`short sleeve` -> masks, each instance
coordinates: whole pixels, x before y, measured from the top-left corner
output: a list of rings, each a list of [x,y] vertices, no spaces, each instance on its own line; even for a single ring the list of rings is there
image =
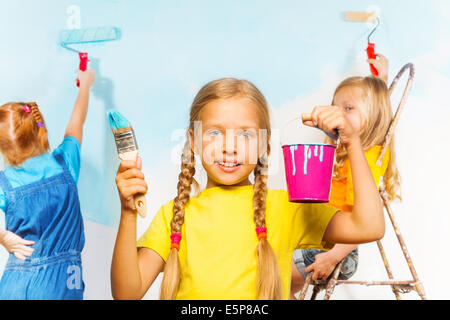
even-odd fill
[[[390,153],[389,146],[386,150],[386,152],[383,158],[381,166],[377,166],[376,162],[381,151],[381,146],[380,146],[376,153],[371,154],[366,156],[367,160],[373,176],[378,189],[379,187],[380,179],[385,173],[387,169],[388,164],[389,164]]]
[[[389,148],[387,148],[385,155],[382,162],[381,167],[376,164],[376,162],[381,151],[381,146],[375,146],[365,152],[366,159],[370,168],[371,172],[376,184],[377,188],[379,189],[380,178],[385,175],[389,161],[390,154],[389,153]],[[347,175],[346,198],[346,204],[353,206],[354,202],[353,189],[352,175],[349,167]]]
[[[76,183],[77,183],[79,177],[80,167],[80,143],[75,137],[67,136],[59,146],[55,149],[53,153],[62,155],[69,170],[72,176]]]
[[[137,248],[143,247],[150,248],[156,252],[166,261],[168,256],[170,252],[170,236],[171,232],[170,223],[172,215],[173,209],[173,200],[172,200],[161,207],[156,214],[151,223],[149,227],[137,242]]]
[[[303,230],[301,237],[296,248],[303,249],[317,248],[320,249],[329,249],[333,247],[334,243],[327,243],[323,241],[323,237],[328,225],[332,218],[339,209],[323,204],[312,203],[310,204],[302,204],[297,211],[296,218],[296,225],[301,227]]]

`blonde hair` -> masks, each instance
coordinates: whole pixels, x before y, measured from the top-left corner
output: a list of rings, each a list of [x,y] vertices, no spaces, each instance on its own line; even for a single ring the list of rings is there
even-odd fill
[[[10,165],[15,166],[19,165],[29,158],[41,155],[49,150],[48,136],[43,118],[36,103],[34,102],[25,103],[21,102],[10,102],[0,106],[0,151],[4,156]]]
[[[254,170],[255,180],[253,188],[253,207],[254,213],[253,217],[256,227],[265,227],[268,156],[270,152],[269,142],[271,133],[269,113],[267,103],[261,92],[249,81],[230,78],[222,78],[208,83],[198,92],[191,106],[190,113],[189,129],[194,129],[194,122],[201,120],[201,110],[210,102],[218,99],[241,98],[248,99],[257,107],[260,115],[260,124],[262,128],[267,130],[267,144],[266,153],[259,158]],[[260,238],[256,249],[258,257],[258,274],[256,284],[257,298],[266,300],[273,299],[282,299],[281,279],[276,256],[270,244],[266,238]],[[189,138],[186,140],[182,155],[181,173],[179,174],[178,193],[174,200],[173,215],[171,222],[171,233],[181,233],[181,228],[184,222],[184,209],[190,198],[191,186],[194,180],[195,168],[195,158],[190,146]],[[177,248],[171,248],[170,253],[165,266],[163,279],[161,287],[161,299],[175,299],[178,291],[181,279],[181,270]]]
[[[361,143],[364,151],[376,145],[382,145],[384,141],[393,117],[388,89],[386,83],[382,80],[372,76],[367,77],[351,77],[346,79],[339,84],[334,93],[334,97],[340,89],[347,87],[357,87],[363,90],[361,105],[366,107],[361,110],[366,122],[364,127],[360,134]],[[400,186],[400,178],[396,162],[396,158],[394,138],[393,137],[389,145],[390,153],[388,166],[383,178],[384,187],[388,195],[388,200],[394,200],[395,198],[402,199],[399,192]],[[340,179],[337,173],[339,168],[343,167],[348,156],[344,147],[340,146],[336,151],[336,156],[334,170],[334,178]],[[325,142],[332,143],[331,139],[327,137]]]

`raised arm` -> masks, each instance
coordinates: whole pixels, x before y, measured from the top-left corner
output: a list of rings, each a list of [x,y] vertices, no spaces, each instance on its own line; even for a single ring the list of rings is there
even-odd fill
[[[384,235],[385,229],[384,219],[381,201],[376,185],[363,151],[359,137],[351,125],[346,119],[343,112],[339,107],[333,106],[327,106],[323,107],[316,107],[311,114],[312,120],[305,122],[306,125],[317,126],[327,132],[332,132],[336,129],[339,133],[341,144],[346,148],[347,152],[353,179],[354,201],[353,212],[337,212],[330,222],[324,234],[323,239],[328,242],[350,244],[354,244],[370,242],[381,239]]]
[[[116,182],[120,197],[121,203],[121,217],[113,255],[111,270],[111,282],[112,294],[114,299],[141,299],[145,294],[160,272],[162,272],[164,267],[164,260],[153,250],[146,248],[142,248],[138,251],[136,247],[136,229],[137,211],[135,207],[133,199],[134,195],[139,193],[144,194],[147,192],[147,185],[144,179],[144,176],[140,169],[141,165],[140,157],[137,162],[131,161],[124,161],[120,164],[116,178]]]
[[[388,58],[381,54],[376,54],[377,58],[378,59],[368,59],[367,61],[368,63],[373,65],[378,72],[378,78],[382,79],[388,86],[388,79],[389,63]]]
[[[89,91],[95,80],[95,73],[93,69],[89,69],[85,71],[78,71],[78,77],[80,81],[80,85],[78,95],[74,105],[70,120],[66,128],[65,137],[70,136],[75,137],[79,142],[81,146],[82,140],[83,128],[86,118],[88,108],[89,98]]]

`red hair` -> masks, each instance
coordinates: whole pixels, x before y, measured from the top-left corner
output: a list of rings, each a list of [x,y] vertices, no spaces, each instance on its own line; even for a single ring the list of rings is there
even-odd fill
[[[45,128],[45,123],[36,103],[9,102],[0,107],[0,151],[4,156],[10,165],[15,166],[19,165],[29,158],[41,155],[49,150],[48,134]],[[29,109],[25,107],[27,105]]]

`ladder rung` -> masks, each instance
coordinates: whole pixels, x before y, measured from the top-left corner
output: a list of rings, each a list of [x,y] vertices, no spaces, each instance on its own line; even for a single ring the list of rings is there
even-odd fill
[[[415,285],[417,281],[412,280],[402,281],[398,280],[394,280],[374,281],[364,281],[344,280],[336,280],[336,285],[343,284],[357,284],[369,286],[374,285]]]

